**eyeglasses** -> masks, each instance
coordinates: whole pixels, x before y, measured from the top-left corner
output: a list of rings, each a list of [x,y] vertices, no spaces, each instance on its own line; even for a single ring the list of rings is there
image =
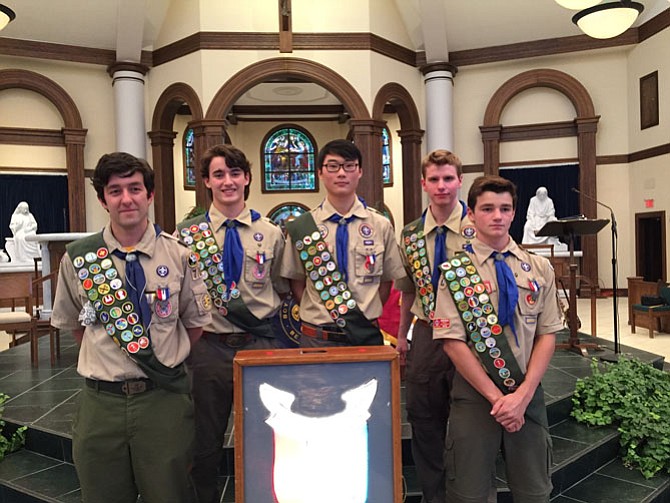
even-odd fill
[[[328,172],[333,173],[337,173],[342,168],[346,172],[351,172],[355,171],[358,167],[358,162],[354,161],[348,161],[344,163],[339,163],[335,161],[330,161],[322,165],[324,166]]]

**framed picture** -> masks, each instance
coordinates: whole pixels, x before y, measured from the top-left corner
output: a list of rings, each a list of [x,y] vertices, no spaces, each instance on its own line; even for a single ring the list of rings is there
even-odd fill
[[[640,111],[641,129],[645,129],[659,124],[659,105],[658,82],[658,70],[640,78]]]
[[[354,503],[398,503],[402,501],[402,485],[400,439],[400,382],[398,356],[394,348],[382,346],[311,349],[251,350],[238,352],[234,361],[235,429],[235,503],[339,503],[344,501]]]

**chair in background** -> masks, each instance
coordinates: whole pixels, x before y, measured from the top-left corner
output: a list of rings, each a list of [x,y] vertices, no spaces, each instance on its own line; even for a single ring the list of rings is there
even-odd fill
[[[31,360],[34,366],[37,366],[38,358],[38,338],[48,333],[50,346],[50,363],[53,368],[57,359],[60,359],[60,330],[52,326],[50,322],[50,318],[44,317],[44,313],[42,309],[43,301],[44,284],[50,281],[51,292],[55,292],[57,279],[58,275],[58,271],[54,271],[47,275],[40,275],[36,264],[35,273],[35,277],[32,281],[33,301],[35,309],[35,329],[33,333],[33,341],[31,341]]]
[[[0,330],[7,332],[12,336],[10,348],[26,341],[31,343],[31,362],[33,366],[37,366],[36,354],[33,353],[33,343],[35,339],[36,321],[33,312],[32,280],[29,274],[21,275],[15,275],[5,274],[0,283],[0,304],[4,309],[0,313]]]
[[[640,318],[647,320],[650,338],[654,338],[654,331],[662,332],[662,322],[666,320],[670,320],[670,287],[662,285],[659,289],[658,296],[642,296],[642,303],[633,305],[631,311],[631,332],[635,334],[636,324]]]

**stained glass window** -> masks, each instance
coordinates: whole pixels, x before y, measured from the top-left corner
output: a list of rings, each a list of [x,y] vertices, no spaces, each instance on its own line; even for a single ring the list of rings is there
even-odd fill
[[[294,125],[282,125],[272,130],[263,142],[262,156],[263,160],[262,192],[318,191],[315,163],[315,142],[306,130]]]
[[[392,169],[391,146],[391,138],[390,133],[387,127],[382,128],[382,164],[383,182],[384,186],[393,186]]]
[[[196,181],[194,139],[194,133],[192,128],[187,128],[184,134],[183,141],[183,154],[184,188],[185,189],[195,190]]]
[[[308,207],[299,203],[293,202],[282,204],[272,209],[268,214],[268,218],[278,225],[284,230],[286,221],[299,216],[309,211]]]

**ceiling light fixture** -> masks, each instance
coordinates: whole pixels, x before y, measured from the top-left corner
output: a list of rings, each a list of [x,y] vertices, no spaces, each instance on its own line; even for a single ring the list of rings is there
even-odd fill
[[[601,0],[555,0],[559,5],[565,8],[572,10],[580,10],[588,8],[593,6],[601,2]]]
[[[588,36],[599,39],[606,39],[615,37],[623,33],[630,28],[644,8],[641,3],[628,0],[621,0],[616,2],[611,2],[594,6],[581,11],[573,16],[572,21]]]
[[[11,21],[15,19],[16,15],[14,11],[8,7],[0,3],[0,30],[4,29]]]

